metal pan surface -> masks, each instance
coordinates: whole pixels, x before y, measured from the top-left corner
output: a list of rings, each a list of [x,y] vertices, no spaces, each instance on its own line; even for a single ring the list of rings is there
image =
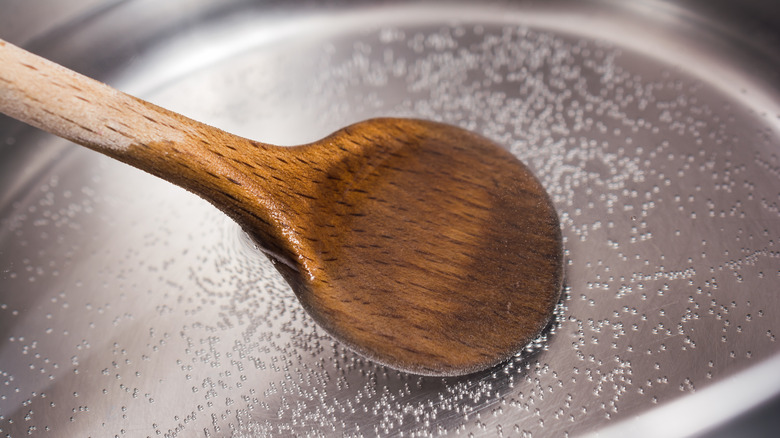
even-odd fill
[[[472,129],[499,142],[531,167],[551,194],[561,219],[566,255],[565,291],[554,322],[542,337],[504,365],[462,378],[424,378],[380,367],[350,352],[314,324],[270,264],[232,222],[198,198],[146,174],[4,118],[0,119],[0,435],[5,436],[441,436],[674,436],[767,433],[763,416],[737,421],[757,407],[775,411],[780,390],[780,158],[780,14],[772,3],[617,1],[490,2],[334,2],[293,5],[282,2],[171,0],[28,2],[0,0],[0,37],[145,99],[237,134],[276,144],[297,144],[315,140],[344,125],[374,116],[412,116],[442,121]]]

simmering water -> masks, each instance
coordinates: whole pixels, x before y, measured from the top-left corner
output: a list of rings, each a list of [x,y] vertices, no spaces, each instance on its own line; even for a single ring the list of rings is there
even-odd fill
[[[350,352],[313,323],[271,265],[234,224],[204,201],[141,172],[51,138],[28,133],[4,137],[7,148],[31,146],[49,152],[45,159],[24,158],[18,168],[43,162],[34,173],[14,172],[18,182],[0,194],[0,431],[13,435],[106,436],[345,435],[470,433],[497,436],[557,436],[587,432],[699,391],[778,352],[778,249],[780,205],[777,115],[749,105],[751,89],[733,90],[709,79],[704,72],[616,39],[592,38],[586,16],[565,32],[539,15],[510,15],[456,8],[440,14],[421,8],[417,19],[405,20],[377,9],[320,22],[287,32],[283,41],[265,40],[250,15],[215,24],[143,52],[116,85],[163,106],[243,136],[278,144],[297,144],[320,138],[338,127],[373,116],[408,116],[439,120],[472,129],[504,145],[533,169],[553,198],[561,218],[566,254],[566,288],[554,324],[540,339],[503,366],[462,378],[423,378],[380,367]]]

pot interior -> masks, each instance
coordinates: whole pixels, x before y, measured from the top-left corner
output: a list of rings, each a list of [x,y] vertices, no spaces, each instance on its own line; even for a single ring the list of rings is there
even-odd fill
[[[375,6],[335,5],[318,7],[177,1],[155,10],[148,2],[122,2],[94,10],[24,44],[36,52],[165,107],[242,136],[285,146],[313,141],[345,125],[374,116],[409,116],[448,122],[493,138],[530,166],[551,194],[561,219],[566,255],[566,285],[554,322],[539,339],[502,366],[463,378],[427,378],[400,373],[374,364],[350,352],[313,323],[279,275],[234,223],[199,198],[146,174],[4,118],[0,128],[0,431],[13,436],[48,431],[60,436],[293,435],[464,434],[550,436],[632,432],[650,435],[699,433],[780,393],[779,345],[780,137],[776,51],[690,11],[648,2],[627,6],[598,2],[530,4],[400,3]]]

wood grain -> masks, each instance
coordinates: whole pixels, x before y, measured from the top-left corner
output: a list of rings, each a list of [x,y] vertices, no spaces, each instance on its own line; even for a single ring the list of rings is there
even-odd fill
[[[427,375],[458,375],[485,369],[511,357],[547,325],[562,291],[562,247],[559,223],[554,207],[539,181],[514,156],[483,137],[448,125],[413,119],[374,119],[352,125],[312,144],[285,148],[240,138],[117,91],[0,41],[0,111],[171,181],[199,195],[227,213],[262,245],[313,318],[336,338],[375,361],[400,370]]]

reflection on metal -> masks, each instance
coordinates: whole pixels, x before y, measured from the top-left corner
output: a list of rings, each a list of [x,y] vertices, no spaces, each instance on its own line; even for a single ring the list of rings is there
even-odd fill
[[[561,215],[567,257],[566,288],[558,319],[544,339],[503,366],[464,378],[437,379],[406,375],[374,365],[334,342],[310,320],[273,268],[232,223],[201,200],[142,173],[2,119],[0,164],[0,428],[4,435],[101,436],[345,435],[470,433],[492,436],[560,436],[635,428],[645,418],[680,418],[671,409],[723,388],[767,382],[765,390],[740,392],[741,405],[683,427],[700,431],[780,391],[766,364],[777,363],[780,302],[777,297],[780,226],[780,118],[769,58],[734,64],[723,39],[708,28],[688,29],[667,10],[652,19],[597,2],[566,6],[436,4],[308,10],[265,10],[240,2],[220,8],[194,1],[187,12],[154,17],[139,1],[111,7],[55,39],[38,39],[39,52],[86,73],[99,76],[117,86],[192,117],[245,136],[280,144],[296,144],[319,138],[338,127],[375,115],[427,117],[460,125],[498,140],[532,167],[552,195]],[[143,16],[148,27],[133,26]]]

